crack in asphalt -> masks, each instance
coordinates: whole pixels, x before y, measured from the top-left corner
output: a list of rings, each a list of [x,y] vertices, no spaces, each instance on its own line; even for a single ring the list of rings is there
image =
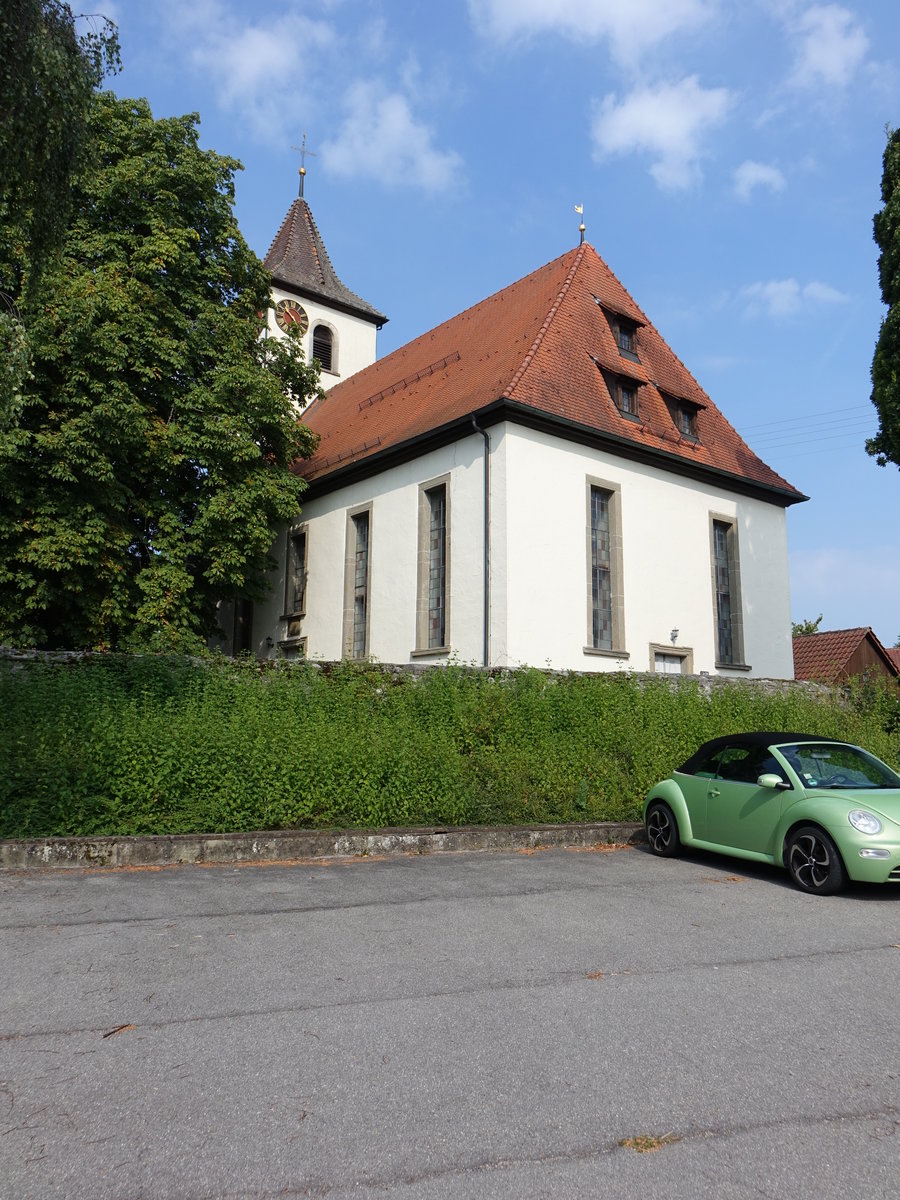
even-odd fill
[[[619,1137],[588,1144],[565,1151],[548,1151],[541,1153],[479,1158],[467,1163],[453,1164],[422,1171],[398,1173],[390,1177],[375,1175],[359,1175],[350,1181],[335,1184],[316,1177],[270,1189],[225,1188],[188,1194],[182,1187],[178,1191],[179,1200],[276,1200],[280,1198],[339,1199],[345,1196],[359,1196],[362,1188],[367,1195],[386,1194],[446,1179],[459,1179],[519,1168],[552,1167],[575,1163],[595,1162],[636,1153],[633,1149],[622,1145]],[[739,1124],[722,1124],[668,1131],[670,1141],[653,1153],[673,1153],[678,1146],[687,1147],[707,1141],[720,1141],[751,1134],[790,1130],[812,1130],[839,1123],[891,1122],[894,1128],[887,1133],[895,1135],[900,1127],[900,1109],[889,1104],[881,1107],[865,1109],[847,1109],[823,1115],[793,1116]],[[142,1189],[124,1200],[141,1200],[147,1193]],[[758,1182],[750,1184],[746,1186],[758,1189]]]
[[[297,1003],[210,1013],[150,1021],[133,1021],[136,1030],[161,1030],[175,1027],[340,1009],[391,1006],[404,1003],[499,993],[511,993],[544,990],[575,982],[584,982],[593,987],[602,987],[609,980],[620,979],[636,980],[733,968],[755,967],[762,964],[803,962],[867,956],[873,952],[897,949],[893,942],[873,946],[836,949],[781,955],[710,962],[693,961],[663,968],[627,968],[595,975],[588,969],[571,969],[536,979],[487,983],[471,986],[374,997],[329,998],[307,1004]],[[89,1025],[28,1031],[0,1032],[0,1043],[82,1035],[108,1035],[107,1026]]]
[[[357,1193],[360,1187],[383,1192],[402,1187],[412,1187],[443,1178],[458,1177],[519,1167],[539,1167],[598,1160],[620,1154],[625,1155],[636,1153],[633,1149],[622,1146],[619,1139],[566,1152],[552,1151],[540,1154],[481,1159],[469,1164],[402,1175],[386,1180],[375,1177],[356,1178],[350,1185],[341,1184],[326,1191],[313,1191],[311,1195],[338,1196]],[[889,1120],[894,1123],[894,1133],[899,1123],[897,1106],[887,1105],[881,1108],[843,1111],[822,1116],[788,1117],[735,1125],[722,1125],[668,1132],[672,1140],[655,1153],[670,1151],[680,1144],[688,1145],[710,1139],[721,1139],[752,1133],[793,1128],[807,1129],[830,1125],[835,1122]],[[269,1192],[257,1194],[258,1200],[267,1200],[282,1193]],[[249,1199],[252,1193],[236,1193],[227,1200]],[[320,1181],[309,1181],[315,1190],[323,1186]],[[194,1200],[214,1200],[214,1197],[198,1197]]]
[[[631,891],[631,885],[612,882],[581,883],[542,888],[519,888],[486,892],[477,896],[434,893],[404,897],[368,898],[362,901],[346,902],[339,901],[265,908],[219,909],[179,915],[178,922],[239,919],[249,917],[270,917],[364,910],[380,907],[393,908],[435,903],[472,903],[521,898],[536,898],[580,893],[584,891]],[[29,922],[0,923],[0,932],[52,930],[86,927],[151,925],[163,921],[172,921],[170,916],[135,915],[124,917],[102,916],[81,920],[51,919]]]

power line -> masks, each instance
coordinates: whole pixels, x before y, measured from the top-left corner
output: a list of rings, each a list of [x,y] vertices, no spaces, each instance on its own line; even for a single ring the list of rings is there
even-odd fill
[[[782,446],[798,445],[823,440],[841,438],[851,439],[860,436],[874,436],[875,431],[871,423],[849,425],[838,428],[827,426],[803,432],[796,431],[794,436],[790,436],[790,430],[782,434],[772,434],[766,438],[752,439],[752,446],[769,450]]]
[[[844,461],[863,461],[866,457],[864,443],[860,441],[851,445],[829,444],[819,444],[805,448],[800,446],[780,448],[764,459],[768,465],[772,466],[785,461],[805,457],[816,457],[820,459],[827,457],[840,458]]]
[[[845,416],[862,412],[873,413],[873,408],[870,404],[854,406],[846,406],[836,409],[822,411],[780,420],[750,425],[741,425],[741,430],[745,433],[751,431],[772,428],[780,428],[838,414]]]
[[[853,430],[846,430],[835,433],[820,433],[815,436],[794,438],[767,443],[763,448],[766,453],[785,447],[801,446],[826,441],[834,441],[839,440],[851,442],[856,438],[862,439],[866,436],[874,436],[874,432],[868,427],[861,427]]]

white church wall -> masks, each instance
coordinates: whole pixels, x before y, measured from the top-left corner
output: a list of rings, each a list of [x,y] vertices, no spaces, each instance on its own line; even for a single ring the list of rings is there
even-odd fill
[[[369,603],[369,657],[382,662],[447,661],[448,654],[416,652],[416,607],[418,590],[419,494],[422,485],[447,477],[449,518],[448,558],[450,563],[448,597],[450,654],[463,662],[482,662],[483,504],[481,438],[473,436],[367,479],[302,503],[298,524],[307,530],[307,575],[306,612],[300,627],[307,654],[311,659],[334,660],[342,658],[345,572],[349,514],[368,507],[370,572]],[[272,596],[254,613],[254,638],[269,636],[274,644],[266,652],[274,657],[287,627],[282,618],[285,584],[285,534],[281,535],[272,550],[280,565],[272,575]]]
[[[507,423],[490,428],[490,664],[496,666],[530,665],[590,671],[654,669],[653,647],[670,648],[674,628],[679,652],[691,652],[684,668],[711,673],[789,678],[793,676],[785,511],[777,506],[552,438]],[[305,503],[298,522],[307,530],[307,603],[300,629],[309,658],[330,660],[342,658],[345,572],[349,513],[368,506],[370,525],[369,655],[381,662],[446,662],[447,654],[415,654],[419,493],[422,485],[447,478],[449,507],[449,655],[463,663],[483,663],[483,438],[474,436]],[[626,655],[588,653],[589,585],[587,554],[587,481],[619,489],[622,539],[622,580]],[[716,668],[715,616],[710,555],[710,515],[736,523],[738,537],[745,665],[752,670]],[[285,534],[272,547],[278,563],[269,600],[254,611],[253,644],[257,653],[274,656],[284,636]]]
[[[740,499],[738,513],[741,530],[741,557],[742,589],[745,617],[745,654],[754,676],[790,679],[794,676],[786,511],[771,505]]]
[[[793,677],[785,510],[777,506],[517,427],[506,428],[508,526],[506,558],[508,577],[508,663],[586,670],[652,670],[652,646],[667,647],[676,628],[678,648],[690,648],[692,670],[723,674],[733,672],[716,666],[715,621],[710,552],[710,515],[735,521],[738,532],[745,661],[754,676]],[[587,480],[620,488],[626,657],[588,654]]]
[[[376,327],[373,323],[355,315],[341,311],[313,298],[302,297],[273,285],[271,306],[268,315],[268,327],[270,335],[283,337],[275,318],[274,307],[281,299],[290,299],[302,305],[309,318],[309,325],[301,340],[307,361],[313,360],[312,341],[314,327],[321,322],[333,332],[333,369],[329,371],[322,370],[321,385],[327,390],[342,380],[376,361]]]

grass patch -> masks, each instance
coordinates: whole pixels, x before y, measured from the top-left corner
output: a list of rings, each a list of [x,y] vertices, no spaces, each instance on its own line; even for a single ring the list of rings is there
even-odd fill
[[[622,1139],[617,1143],[620,1147],[631,1149],[639,1153],[645,1153],[657,1151],[665,1146],[674,1144],[682,1139],[671,1133],[660,1136],[645,1134],[630,1138]]]
[[[710,736],[755,728],[802,730],[861,743],[895,766],[900,756],[900,722],[896,722],[897,701],[879,691],[817,694],[802,688],[765,689],[743,683],[701,688],[695,680],[621,674],[557,675],[528,668],[499,676],[450,664],[419,676],[365,665],[266,664],[166,657],[103,655],[64,664],[43,659],[0,661],[0,837],[135,835],[301,828],[375,828],[400,825],[514,824],[637,819],[647,790]]]

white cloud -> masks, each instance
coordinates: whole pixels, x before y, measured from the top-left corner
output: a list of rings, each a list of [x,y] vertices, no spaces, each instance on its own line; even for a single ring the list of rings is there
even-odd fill
[[[360,77],[387,53],[384,22],[377,21],[344,30],[324,19],[313,19],[295,11],[247,17],[223,0],[194,0],[189,7],[176,0],[163,0],[167,7],[174,54],[183,53],[210,82],[219,107],[245,123],[261,141],[284,150],[299,139],[302,128],[318,128],[316,152],[324,169],[346,177],[373,176],[385,184],[409,184],[432,192],[449,184],[462,163],[457,153],[435,148],[433,130],[417,116],[413,107],[433,101],[414,59],[409,56],[398,66],[400,85],[395,89]],[[322,135],[340,120],[340,127],[329,140]]]
[[[704,134],[724,121],[731,103],[731,95],[726,88],[703,89],[695,75],[676,83],[636,89],[619,102],[613,94],[594,106],[592,129],[596,157],[628,153],[648,153],[656,159],[649,170],[660,187],[666,190],[684,190],[702,178],[698,162],[702,155]]]
[[[795,59],[790,81],[794,86],[805,89],[815,89],[823,87],[842,88],[848,85],[864,62],[868,48],[868,39],[853,13],[847,9],[835,4],[813,6],[789,23],[789,31],[795,43]]]
[[[710,18],[718,6],[718,0],[629,0],[628,4],[613,0],[581,0],[580,4],[568,0],[467,0],[473,25],[482,36],[504,42],[520,40],[537,35],[556,34],[578,42],[608,40],[616,57],[631,62],[642,48],[654,45],[675,33],[695,28]]]
[[[334,40],[334,33],[327,24],[308,20],[302,16],[290,15],[265,26],[257,25],[212,32],[194,47],[192,54],[193,61],[212,76],[219,99],[228,108],[237,110],[246,105],[251,109],[268,111],[269,103],[283,106],[284,89],[291,94],[295,88],[301,65],[312,50],[319,53]]]
[[[317,76],[314,67],[333,56],[340,40],[332,24],[289,10],[281,14],[246,17],[222,0],[194,0],[187,5],[174,0],[163,0],[161,14],[173,62],[187,61],[191,73],[206,79],[219,109],[237,118],[262,142],[283,147],[299,137],[299,122],[308,120],[316,110]]]
[[[372,82],[359,82],[350,89],[345,102],[346,115],[335,139],[321,144],[321,156],[326,169],[344,177],[372,176],[389,185],[410,184],[432,191],[437,191],[453,183],[462,166],[460,156],[452,151],[441,152],[433,146],[433,130],[413,117],[407,97]]]
[[[850,297],[829,285],[817,281],[813,281],[803,286],[802,292],[803,299],[816,303],[849,303]]]
[[[850,300],[847,295],[822,282],[814,281],[801,285],[795,278],[757,282],[742,289],[740,294],[746,303],[745,311],[748,316],[764,315],[775,318],[793,316],[808,308],[820,305],[845,303]]]
[[[747,160],[738,167],[733,173],[734,192],[739,199],[745,202],[749,201],[755,188],[760,187],[768,187],[774,194],[783,191],[786,185],[785,177],[777,167]]]

